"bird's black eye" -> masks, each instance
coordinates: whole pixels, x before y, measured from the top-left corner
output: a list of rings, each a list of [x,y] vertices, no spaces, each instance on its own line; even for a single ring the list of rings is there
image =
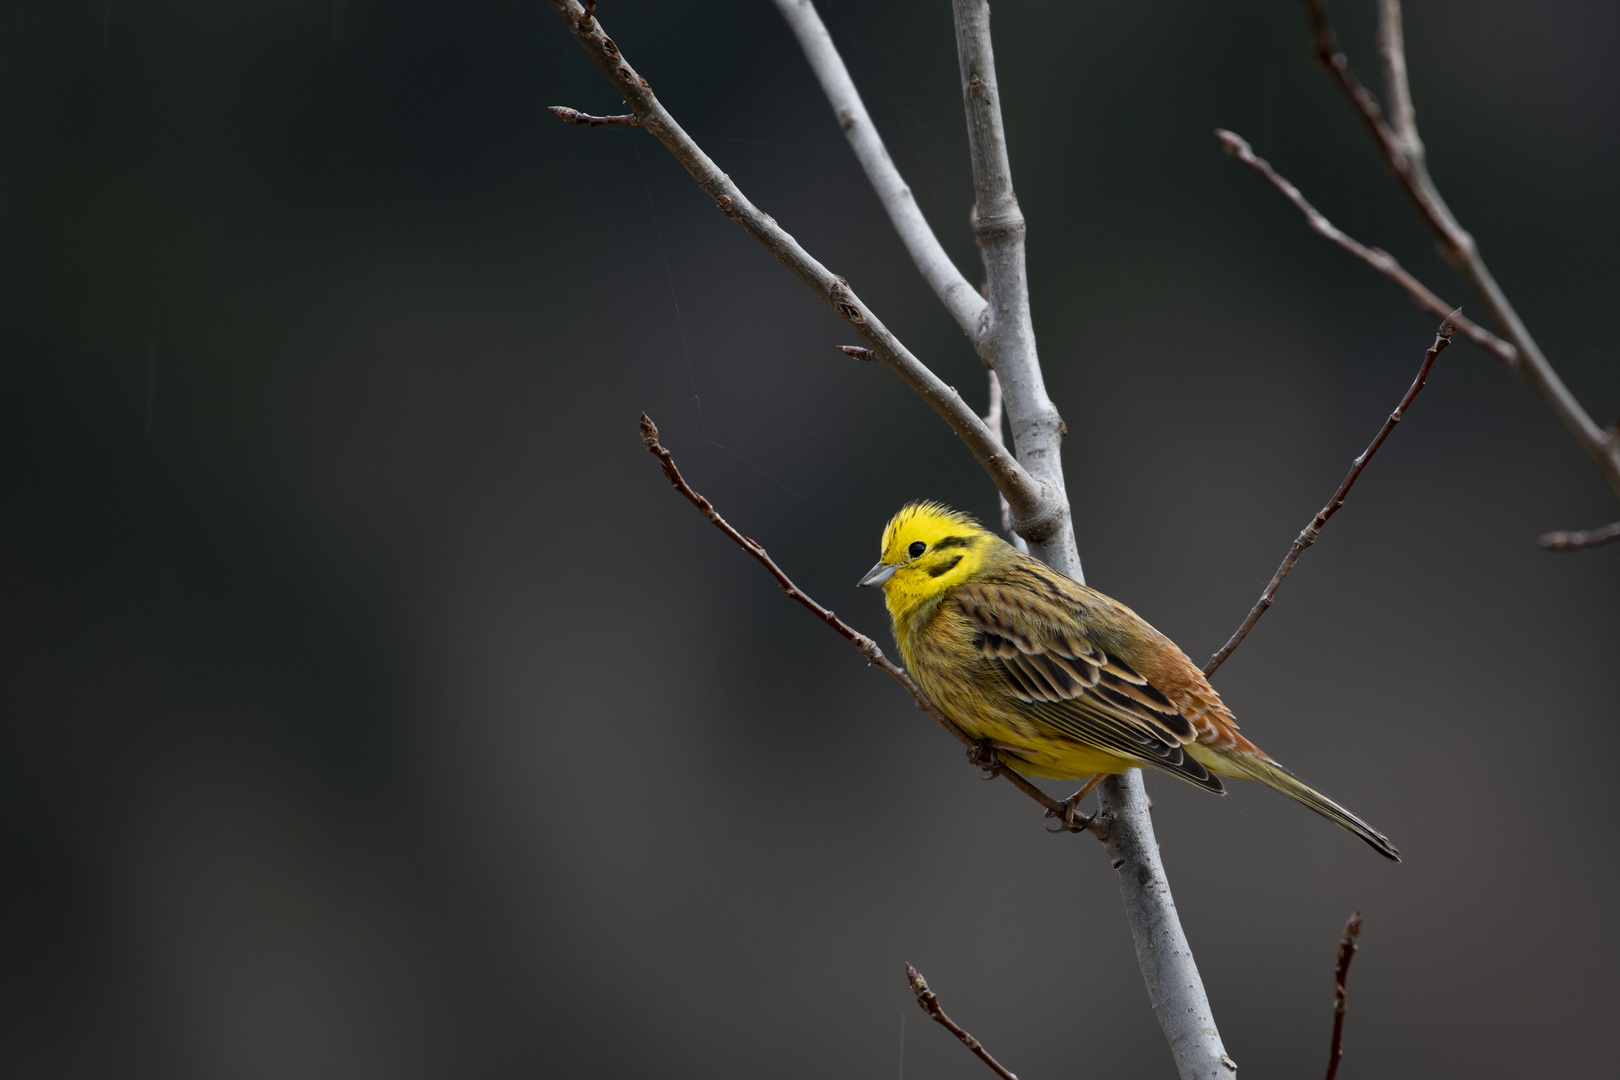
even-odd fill
[[[926,543],[919,541],[911,543],[908,550],[910,557],[915,558],[923,554],[927,547]]]

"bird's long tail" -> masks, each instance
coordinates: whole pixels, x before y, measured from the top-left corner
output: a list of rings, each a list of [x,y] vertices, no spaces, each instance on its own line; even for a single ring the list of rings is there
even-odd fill
[[[1222,764],[1268,786],[1300,803],[1351,832],[1387,858],[1400,862],[1399,852],[1388,839],[1357,816],[1300,780],[1280,765],[1264,757],[1241,754],[1222,755]]]

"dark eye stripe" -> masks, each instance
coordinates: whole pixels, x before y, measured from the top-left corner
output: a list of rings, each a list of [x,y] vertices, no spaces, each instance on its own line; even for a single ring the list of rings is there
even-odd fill
[[[936,578],[941,576],[956,567],[962,560],[963,556],[957,556],[957,557],[942,565],[928,570],[929,575]]]
[[[943,538],[934,545],[935,550],[939,550],[952,547],[972,548],[975,542],[973,537],[954,535]]]

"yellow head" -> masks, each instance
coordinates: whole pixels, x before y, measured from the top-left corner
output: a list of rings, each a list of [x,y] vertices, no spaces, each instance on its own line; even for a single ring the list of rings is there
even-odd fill
[[[997,535],[985,529],[972,516],[933,502],[913,502],[903,507],[886,525],[881,542],[881,561],[857,584],[883,588],[889,613],[897,619],[963,581],[1011,547]]]

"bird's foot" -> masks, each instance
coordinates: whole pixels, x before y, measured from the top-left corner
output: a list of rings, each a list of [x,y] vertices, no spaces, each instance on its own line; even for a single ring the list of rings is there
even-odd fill
[[[995,779],[1005,768],[989,739],[979,739],[967,751],[968,762],[980,770],[981,778],[986,780]]]
[[[1061,823],[1059,828],[1048,828],[1047,831],[1052,833],[1085,831],[1096,819],[1097,814],[1081,817],[1078,813],[1078,807],[1081,801],[1104,779],[1107,774],[1100,773],[1095,775],[1076,792],[1063,802],[1061,814],[1048,810],[1045,816],[1060,819]]]

